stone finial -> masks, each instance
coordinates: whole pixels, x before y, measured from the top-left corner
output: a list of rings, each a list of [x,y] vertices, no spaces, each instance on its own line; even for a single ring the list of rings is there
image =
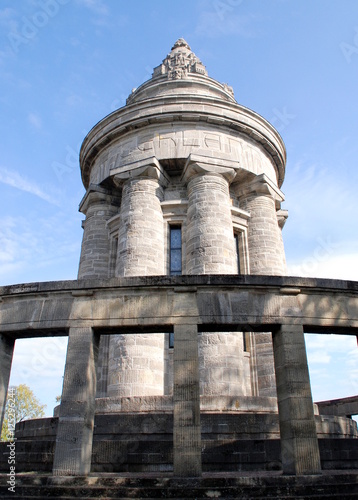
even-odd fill
[[[186,47],[190,52],[191,50],[191,49],[188,43],[183,38],[179,38],[175,43],[171,49],[172,50],[173,50],[179,47]]]
[[[191,73],[196,73],[207,76],[208,75],[205,67],[196,55],[191,50],[189,45],[183,38],[179,38],[172,47],[171,51],[163,61],[162,64],[154,68],[152,79],[161,76],[166,75],[168,79],[182,79],[187,77]]]

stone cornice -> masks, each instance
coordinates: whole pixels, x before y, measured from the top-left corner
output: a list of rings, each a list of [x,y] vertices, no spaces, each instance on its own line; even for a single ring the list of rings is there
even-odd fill
[[[214,287],[218,286],[239,288],[243,290],[252,287],[259,289],[264,288],[279,290],[291,288],[295,289],[299,288],[307,293],[333,293],[337,291],[358,296],[358,281],[332,279],[289,276],[265,275],[208,275],[154,276],[126,277],[94,279],[67,280],[23,283],[0,286],[0,296],[6,300],[6,297],[40,293],[55,292],[61,293],[76,290],[115,289],[119,288],[123,289],[136,287],[140,288],[155,287],[168,287],[193,286]]]
[[[238,166],[237,162],[199,155],[191,154],[187,160],[182,176],[182,180],[186,183],[194,176],[202,174],[217,174],[223,176],[230,184],[235,177]]]
[[[288,217],[288,211],[283,209],[279,209],[276,213],[278,222],[280,228],[283,229]]]
[[[140,177],[145,177],[155,179],[163,186],[167,185],[169,181],[168,177],[158,161],[155,157],[148,157],[148,158],[140,160],[113,171],[113,180],[115,184],[120,187],[126,180],[135,178]]]
[[[82,178],[85,185],[88,185],[91,168],[99,152],[112,142],[120,138],[133,129],[139,130],[150,125],[159,125],[177,121],[197,124],[199,122],[214,124],[243,134],[260,145],[268,152],[276,166],[278,185],[282,184],[284,176],[286,153],[284,144],[281,137],[274,127],[261,116],[249,109],[237,104],[202,96],[169,96],[157,98],[123,107],[101,120],[88,134],[84,140],[81,148],[80,159]]]
[[[103,201],[111,205],[118,206],[120,205],[120,196],[105,188],[95,185],[90,184],[88,188],[86,193],[82,199],[79,206],[79,211],[85,214],[90,204],[100,203]]]
[[[249,182],[243,183],[238,184],[236,188],[236,192],[239,197],[244,197],[248,196],[252,194],[259,194],[269,196],[273,198],[277,202],[281,203],[285,199],[284,195],[280,189],[276,186],[272,180],[268,178],[265,174],[261,174],[261,175],[253,177]]]
[[[231,331],[232,325],[247,328],[251,331],[273,331],[280,323],[302,325],[306,331],[311,333],[320,332],[358,334],[358,282],[296,277],[241,275],[185,275],[179,276],[161,276],[65,281],[23,284],[0,287],[0,333],[18,338],[52,335],[66,335],[69,327],[82,326],[104,329],[108,328],[117,333],[119,328],[128,333],[128,328],[159,327],[179,323],[184,316],[187,324],[196,324],[205,331]],[[228,314],[223,314],[219,304],[224,289]],[[292,296],[294,296],[296,306],[292,308]],[[190,307],[193,300],[196,304],[195,308]],[[187,309],[183,310],[183,304],[187,304]],[[183,301],[185,293],[188,297]]]

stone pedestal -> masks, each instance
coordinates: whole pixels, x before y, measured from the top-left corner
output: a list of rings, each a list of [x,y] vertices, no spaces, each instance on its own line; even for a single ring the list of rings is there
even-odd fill
[[[166,183],[166,176],[156,159],[152,158],[143,163],[135,165],[131,169],[116,175],[115,180],[118,186],[122,188],[122,198],[118,236],[118,248],[116,270],[116,276],[140,276],[161,275],[165,274],[164,267],[164,255],[165,254],[163,216],[160,203],[163,199],[163,190],[162,185]],[[164,334],[137,335],[125,334],[110,337],[108,376],[108,389],[107,393],[109,397],[124,397],[154,395],[164,395]]]
[[[79,328],[75,327],[70,329],[61,401],[54,459],[53,475],[84,475],[90,473],[94,424],[96,384],[96,367],[99,339],[93,332],[91,328]]]

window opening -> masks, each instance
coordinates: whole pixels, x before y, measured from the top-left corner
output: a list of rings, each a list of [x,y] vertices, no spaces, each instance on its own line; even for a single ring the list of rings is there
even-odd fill
[[[238,270],[238,274],[241,274],[240,265],[240,255],[239,246],[240,248],[239,241],[239,235],[238,233],[234,233],[235,246],[236,252],[237,266]]]
[[[170,332],[169,335],[169,347],[170,349],[174,348],[174,332]]]
[[[170,226],[170,275],[182,275],[182,243],[181,226]]]

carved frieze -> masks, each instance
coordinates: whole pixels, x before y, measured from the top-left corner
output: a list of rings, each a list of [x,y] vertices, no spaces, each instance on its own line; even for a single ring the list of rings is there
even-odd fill
[[[205,155],[209,160],[211,156],[237,162],[240,167],[256,175],[264,173],[276,182],[276,175],[274,166],[267,153],[258,146],[242,137],[231,133],[219,132],[214,128],[190,128],[180,125],[174,125],[161,128],[149,128],[142,132],[130,133],[120,141],[112,144],[109,149],[97,158],[96,164],[92,170],[91,183],[99,183],[109,176],[117,173],[133,162],[137,162],[152,156],[156,157],[159,161],[167,159],[186,159],[191,154]]]

